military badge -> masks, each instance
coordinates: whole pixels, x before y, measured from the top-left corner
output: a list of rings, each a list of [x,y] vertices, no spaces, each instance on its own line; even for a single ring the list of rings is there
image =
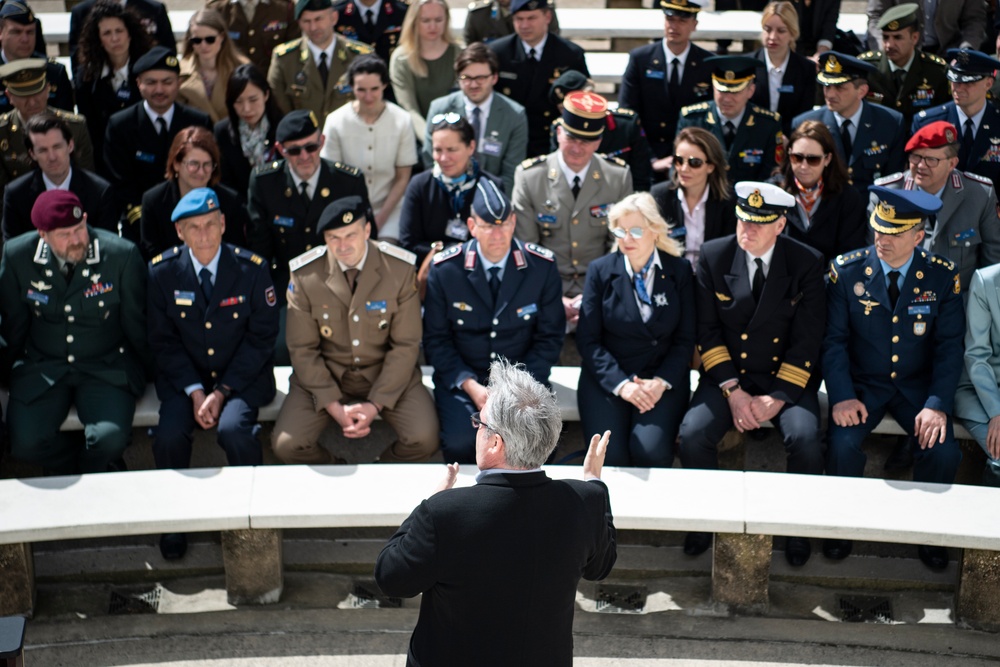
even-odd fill
[[[926,333],[927,327],[927,322],[923,321],[913,322],[913,333],[917,336],[922,336]]]
[[[659,307],[664,307],[668,305],[668,301],[666,295],[663,293],[658,293],[653,296],[654,304]]]
[[[273,286],[269,286],[265,291],[265,300],[268,306],[272,307],[276,305],[276,295],[275,290]]]
[[[332,328],[328,325],[324,325],[320,328],[320,332],[322,336],[327,338],[331,338],[333,333]]]
[[[853,289],[856,296],[860,297],[865,294],[865,288],[863,282],[856,282]]]

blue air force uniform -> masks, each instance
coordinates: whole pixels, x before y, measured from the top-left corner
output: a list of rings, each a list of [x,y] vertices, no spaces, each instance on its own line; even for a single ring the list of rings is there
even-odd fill
[[[158,468],[187,468],[190,464],[192,437],[195,426],[190,392],[201,387],[207,394],[218,388],[225,398],[218,422],[218,439],[231,465],[260,465],[263,451],[255,435],[258,409],[274,399],[273,352],[279,326],[277,300],[266,261],[258,255],[224,242],[219,249],[218,262],[209,297],[205,294],[187,245],[176,246],[151,259],[148,298],[148,336],[157,367],[156,390],[161,403],[159,422],[152,450]],[[203,214],[199,203],[191,198],[210,189],[196,189],[183,198],[172,216],[177,220],[179,211],[190,212],[181,217]]]

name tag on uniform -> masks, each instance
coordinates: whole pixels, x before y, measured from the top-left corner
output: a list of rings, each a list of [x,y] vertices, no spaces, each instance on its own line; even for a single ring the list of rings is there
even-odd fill
[[[131,92],[128,87],[123,87],[118,89],[116,93],[116,97],[120,100],[125,101],[129,101],[131,98]]]
[[[554,224],[557,222],[557,218],[555,215],[547,214],[543,214],[539,213],[537,216],[537,221],[547,224]]]
[[[450,220],[446,228],[446,235],[463,242],[469,239],[469,231],[467,226],[461,219],[456,218]]]
[[[294,219],[290,217],[280,216],[275,216],[272,224],[288,228],[294,227]]]
[[[487,155],[494,156],[500,156],[502,151],[502,142],[488,138],[483,140],[481,148],[481,152]]]
[[[387,308],[387,303],[384,299],[380,301],[370,301],[365,304],[366,311],[372,312],[373,311],[385,312]]]
[[[241,32],[237,31],[229,31],[228,33],[230,38],[233,40],[239,40],[241,36]]]
[[[516,311],[516,315],[525,319],[529,319],[530,315],[537,313],[538,309],[536,304],[532,303],[517,309]]]
[[[499,78],[503,79],[507,79],[516,80],[518,75],[514,72],[508,72],[500,71],[499,74]]]
[[[647,69],[644,75],[648,78],[661,80],[665,78],[665,71],[661,70],[657,70]]]
[[[748,149],[740,153],[740,156],[745,164],[761,164],[763,152],[761,149]]]
[[[149,153],[142,151],[136,151],[135,156],[137,160],[147,163],[151,164],[155,162],[156,157],[153,153]]]
[[[908,315],[929,315],[931,311],[931,307],[928,305],[909,305],[908,308]]]
[[[976,236],[976,231],[973,227],[953,235],[956,240],[963,240],[971,238]]]
[[[40,304],[47,304],[49,301],[49,296],[32,289],[29,289],[26,295],[28,299]]]
[[[794,93],[794,86],[790,84],[785,84],[787,85],[782,85],[778,87],[777,91],[781,94],[789,94]]]
[[[175,304],[182,306],[192,306],[195,299],[195,292],[191,291],[185,291],[175,290],[174,293]]]

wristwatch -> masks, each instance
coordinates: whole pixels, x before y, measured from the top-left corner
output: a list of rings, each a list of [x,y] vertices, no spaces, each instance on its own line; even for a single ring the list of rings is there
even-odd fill
[[[219,383],[214,387],[214,391],[218,391],[222,395],[225,400],[229,400],[231,396],[232,392],[231,388]]]
[[[724,398],[728,399],[736,390],[740,389],[740,385],[738,382],[728,387],[723,387],[721,390]]]

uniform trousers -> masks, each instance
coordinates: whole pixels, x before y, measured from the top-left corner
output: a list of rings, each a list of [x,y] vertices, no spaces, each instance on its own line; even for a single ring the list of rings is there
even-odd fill
[[[679,453],[683,467],[698,469],[718,469],[717,448],[723,437],[733,426],[732,414],[727,400],[715,384],[703,377],[692,399],[690,408],[681,423],[679,442]],[[777,427],[782,435],[787,458],[787,471],[791,473],[808,474],[822,474],[824,461],[820,422],[818,397],[816,392],[807,390],[802,393],[797,403],[793,404],[786,403],[776,416]],[[751,386],[749,393],[756,395]]]
[[[585,369],[580,375],[578,390],[578,404],[584,438],[588,442],[591,435],[610,429],[612,434],[604,464],[614,466],[659,467],[672,467],[675,455],[675,443],[680,425],[685,413],[690,393],[689,373],[684,373],[682,383],[665,391],[652,409],[644,413],[627,401],[608,392]]]
[[[476,462],[476,439],[477,431],[471,425],[471,415],[477,411],[475,405],[467,393],[460,388],[440,388],[435,383],[434,400],[437,410],[441,429],[440,433],[441,449],[446,463],[456,462],[468,465]]]
[[[911,404],[899,391],[886,403],[874,406],[859,390],[859,398],[864,404],[868,413],[866,422],[857,426],[839,427],[830,419],[828,436],[827,473],[831,475],[862,477],[867,458],[862,449],[863,441],[881,421],[888,412],[909,435],[913,436],[915,419],[921,409]],[[913,480],[922,482],[953,483],[962,455],[954,435],[953,421],[948,417],[945,441],[927,449],[921,449],[916,439],[911,437],[908,442],[913,451]]]
[[[959,423],[965,427],[977,442],[986,454],[987,460],[983,476],[983,482],[991,486],[1000,486],[1000,459],[995,459],[990,457],[987,444],[987,438],[990,424],[967,419],[956,418]]]
[[[136,399],[126,388],[114,386],[102,380],[78,372],[67,374],[31,403],[25,403],[18,399],[20,394],[19,379],[15,376],[12,380],[8,410],[8,427],[12,456],[20,460],[42,466],[47,474],[61,475],[106,472],[110,463],[120,458],[130,439]],[[81,448],[79,433],[59,431],[60,427],[67,415],[71,405],[75,405],[79,417],[84,426],[83,443]]]
[[[190,467],[194,431],[197,426],[194,416],[193,402],[189,396],[182,394],[175,394],[160,403],[159,423],[155,430],[152,448],[156,466],[160,469],[185,469]],[[256,436],[259,429],[257,422],[258,408],[249,406],[240,396],[234,395],[224,402],[219,417],[217,431],[217,441],[226,453],[228,464],[234,466],[261,465],[263,461],[262,447]]]
[[[326,464],[331,462],[331,453],[318,443],[322,431],[334,420],[323,406],[318,406],[313,395],[301,386],[293,372],[288,396],[283,404],[272,435],[272,446],[277,457],[286,464]],[[381,462],[422,462],[427,460],[437,451],[439,442],[438,422],[433,399],[422,383],[420,368],[415,368],[407,387],[392,408],[385,407],[380,415],[396,431],[397,439],[380,457]],[[366,401],[372,385],[360,372],[348,371],[343,374],[340,384],[344,404]]]

